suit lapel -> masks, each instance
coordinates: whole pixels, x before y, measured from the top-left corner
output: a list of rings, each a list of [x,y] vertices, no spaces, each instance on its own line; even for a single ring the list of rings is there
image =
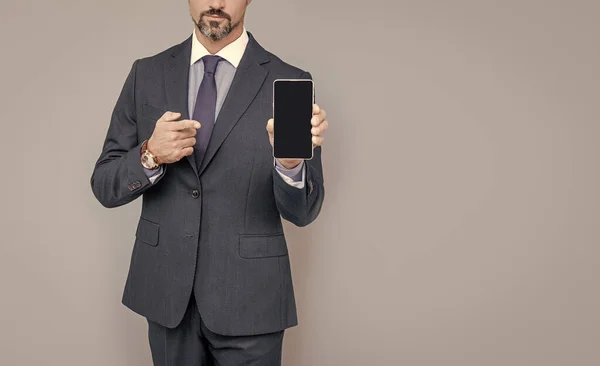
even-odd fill
[[[258,93],[268,73],[268,71],[261,65],[269,61],[269,57],[265,50],[258,44],[250,32],[248,32],[249,40],[246,49],[234,76],[229,90],[216,121],[202,164],[198,173],[201,174],[212,159],[230,132],[238,122],[242,115],[250,105]]]
[[[195,159],[195,154],[186,157],[196,174],[200,176],[212,159],[230,132],[250,105],[258,93],[268,73],[262,64],[269,62],[269,55],[257,42],[252,34],[248,32],[249,39],[246,49],[234,76],[229,90],[216,121],[202,165],[198,171]],[[168,110],[181,113],[181,119],[190,119],[188,108],[189,77],[192,35],[173,50],[171,56],[165,65],[164,72],[166,93]]]
[[[190,70],[191,44],[192,39],[191,36],[186,40],[175,48],[165,65],[164,72],[166,93],[168,109],[170,111],[181,113],[181,119],[190,119],[188,108],[189,71]],[[196,174],[198,174],[194,153],[186,157]]]

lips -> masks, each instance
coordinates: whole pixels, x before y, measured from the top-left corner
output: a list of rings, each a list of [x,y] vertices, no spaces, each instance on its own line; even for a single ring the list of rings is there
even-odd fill
[[[219,15],[211,14],[206,14],[205,16],[210,18],[217,19],[228,19],[226,18],[228,17]]]

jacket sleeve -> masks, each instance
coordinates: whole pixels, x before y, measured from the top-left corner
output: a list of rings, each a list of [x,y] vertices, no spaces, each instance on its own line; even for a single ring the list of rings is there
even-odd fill
[[[276,204],[281,216],[297,226],[303,227],[314,221],[318,216],[321,210],[325,195],[322,163],[321,159],[322,151],[322,146],[315,147],[312,160],[305,160],[305,183],[302,189],[297,188],[292,186],[286,182],[277,171],[275,165],[272,169],[274,188],[274,192]],[[305,72],[299,77],[312,79],[311,73]]]
[[[122,89],[113,111],[101,154],[96,163],[91,178],[91,187],[95,196],[102,205],[108,208],[117,207],[129,203],[138,197],[153,184],[145,172],[140,159],[142,141],[138,141],[136,118],[135,96],[136,72],[139,60],[136,60],[133,64]],[[154,180],[154,184],[163,177],[167,167],[164,166],[163,172]]]

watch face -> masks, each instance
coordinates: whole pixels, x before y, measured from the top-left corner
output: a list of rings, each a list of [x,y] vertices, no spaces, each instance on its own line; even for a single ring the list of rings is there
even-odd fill
[[[152,157],[150,156],[146,153],[145,152],[142,156],[142,163],[147,169],[151,169],[152,168],[156,165]]]

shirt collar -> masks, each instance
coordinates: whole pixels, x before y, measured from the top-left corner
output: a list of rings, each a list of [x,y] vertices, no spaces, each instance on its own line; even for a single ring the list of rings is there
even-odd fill
[[[220,56],[237,68],[245,51],[249,39],[245,26],[241,35],[241,36],[217,52],[216,55]],[[192,65],[205,56],[210,54],[198,39],[194,31],[192,35],[192,45],[190,65]]]

